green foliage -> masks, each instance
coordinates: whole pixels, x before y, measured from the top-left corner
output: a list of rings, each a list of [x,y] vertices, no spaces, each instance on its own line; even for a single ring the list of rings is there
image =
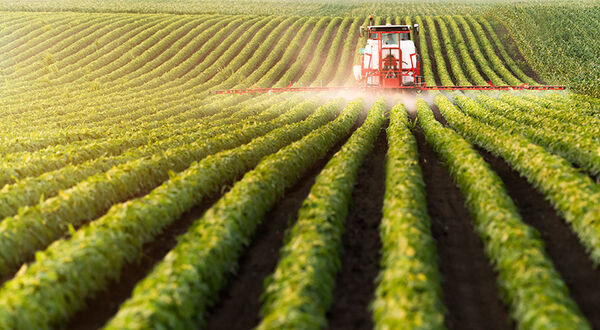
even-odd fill
[[[56,196],[48,199],[33,207],[24,209],[15,216],[4,219],[0,224],[0,232],[4,233],[0,238],[0,273],[5,274],[32,257],[35,252],[63,236],[67,229],[68,224],[79,226],[103,214],[112,204],[125,201],[142,192],[149,191],[168,179],[169,171],[182,171],[193,163],[209,155],[244,144],[276,128],[302,119],[309,110],[305,107],[263,123],[248,122],[233,132],[229,130],[209,140],[201,140],[148,157],[143,157],[117,166],[104,173],[93,175],[68,190],[61,192]],[[270,111],[278,112],[283,109],[276,107]],[[285,102],[279,106],[286,106]]]
[[[255,169],[245,174],[241,180],[200,218],[196,220],[190,229],[178,239],[178,243],[144,280],[138,283],[131,298],[124,303],[118,313],[108,324],[107,329],[167,327],[172,328],[189,328],[203,322],[205,312],[212,302],[219,289],[225,285],[228,276],[235,272],[238,257],[242,249],[249,244],[256,227],[264,215],[284,193],[285,189],[294,184],[313,163],[324,156],[331,147],[350,131],[361,109],[351,104],[332,122],[310,133],[300,140],[261,160]],[[339,101],[328,106],[337,108]]]
[[[432,46],[433,56],[435,60],[437,71],[441,84],[446,86],[450,86],[455,85],[451,78],[447,69],[441,47],[440,40],[438,36],[433,18],[429,16],[425,17],[426,26],[420,27],[423,29],[427,29],[427,32],[430,36]],[[449,54],[449,56],[453,54]]]
[[[448,59],[454,79],[456,85],[464,86],[473,85],[466,77],[461,66],[461,60],[455,50],[453,45],[461,46],[465,51],[464,41],[461,35],[455,33],[454,38],[452,38],[442,17],[435,17],[435,23],[439,27],[441,34],[439,42],[444,44],[446,58]],[[462,62],[471,63],[470,69],[476,69],[468,53],[464,51],[463,55]],[[429,29],[435,29],[434,25],[428,23]],[[479,74],[469,71],[469,74],[477,76]],[[438,54],[436,61],[441,58]],[[441,54],[441,45],[439,54]]]
[[[600,218],[600,187],[591,180],[589,176],[574,168],[564,158],[554,155],[523,137],[512,133],[496,129],[471,118],[462,113],[443,96],[437,96],[436,103],[450,124],[466,138],[493,153],[503,158],[535,187],[544,194],[554,207],[566,220],[582,242],[595,264],[600,263],[600,226],[598,222]]]
[[[427,211],[424,183],[418,161],[417,143],[410,130],[406,110],[403,105],[396,105],[391,109],[390,124],[387,130],[389,148],[386,157],[386,179],[382,221],[379,228],[382,245],[381,269],[376,281],[377,285],[374,299],[371,305],[376,329],[439,329],[444,328],[443,322],[445,309],[441,300],[441,280],[437,263],[437,253],[434,240],[431,234],[430,221]]]
[[[469,75],[476,84],[481,85],[487,83],[480,75],[474,63],[472,57],[476,60],[482,72],[487,76],[489,81],[496,85],[504,85],[506,84],[494,71],[488,64],[488,60],[484,56],[480,49],[480,46],[477,42],[469,26],[464,24],[459,28],[457,20],[460,22],[464,20],[462,17],[455,17],[448,15],[445,17],[453,31],[455,37],[464,34],[465,37],[463,41],[458,42],[459,47],[463,61],[467,68]]]
[[[263,318],[257,329],[271,329],[292,328],[296,329],[325,328],[327,321],[326,312],[332,302],[336,276],[341,264],[340,258],[345,221],[358,171],[364,159],[371,149],[381,129],[384,119],[385,103],[381,100],[374,104],[362,126],[356,130],[340,150],[331,159],[317,177],[309,195],[303,202],[296,222],[286,237],[284,245],[280,251],[280,259],[274,272],[265,282],[265,290],[262,296],[263,303],[261,314]],[[363,106],[362,101],[348,105],[357,109],[347,109],[343,111],[361,111]]]
[[[587,3],[572,2],[560,5],[544,4],[539,3],[535,4],[526,3],[516,6],[506,6],[489,14],[497,21],[504,25],[518,45],[521,52],[529,64],[549,83],[566,84],[574,90],[596,97],[600,97],[600,43],[597,34],[599,27],[600,7],[597,2]]]
[[[453,179],[465,197],[469,209],[475,223],[475,227],[484,244],[486,253],[498,273],[498,284],[502,292],[502,297],[508,306],[520,329],[541,329],[556,328],[585,329],[590,327],[569,295],[568,289],[544,251],[544,244],[535,230],[523,223],[515,206],[504,188],[501,180],[470,144],[454,131],[444,127],[436,121],[426,103],[420,99],[418,103],[420,121],[427,140],[447,166]],[[437,95],[435,101],[446,119],[462,134],[469,137],[484,136],[495,144],[502,143],[522,147],[524,143],[516,143],[510,139],[510,135],[498,133],[461,114],[445,96]]]
[[[488,20],[483,16],[479,16],[474,18],[469,15],[467,19],[474,27],[478,35],[481,35],[481,32],[487,33],[493,41],[496,49],[497,49],[501,56],[501,60],[503,61],[504,65],[509,67],[512,73],[513,73],[522,81],[530,85],[536,85],[537,82],[525,74],[522,70],[513,59],[507,52],[502,41],[501,41]],[[477,23],[481,23],[483,25],[484,31],[479,30]],[[488,58],[491,58],[491,62],[495,62],[492,55],[488,54]],[[494,64],[497,69],[498,65]]]
[[[61,190],[65,190],[93,175],[108,171],[113,167],[141,158],[150,157],[158,153],[162,153],[170,149],[180,148],[185,145],[191,144],[200,139],[208,139],[230,131],[242,128],[250,122],[259,122],[271,120],[281,114],[280,110],[284,108],[284,104],[265,111],[264,107],[273,104],[278,98],[273,98],[259,103],[257,99],[245,108],[243,102],[238,105],[225,108],[219,116],[215,115],[196,121],[194,126],[186,129],[174,130],[166,129],[158,131],[165,134],[165,139],[128,150],[117,156],[103,156],[76,166],[69,165],[54,171],[47,172],[37,177],[30,177],[20,180],[13,184],[4,186],[0,192],[0,219],[16,214],[19,208],[28,205],[32,206],[39,202],[41,197],[48,198],[55,196]],[[222,115],[229,116],[219,119]]]
[[[46,328],[61,324],[83,306],[86,298],[104,288],[110,279],[118,278],[124,263],[133,262],[141,256],[142,245],[153,240],[164,228],[204,198],[219,191],[224,185],[230,183],[257,164],[264,157],[297,140],[333,118],[342,104],[338,100],[316,110],[314,114],[300,123],[284,125],[237,148],[217,153],[191,165],[187,170],[171,176],[167,181],[144,197],[113,206],[106,215],[79,230],[72,238],[58,240],[43,252],[36,253],[36,261],[24,268],[0,290],[0,328]],[[314,109],[314,102],[305,102],[293,108],[284,116],[290,119],[304,115]],[[248,130],[238,130],[237,135],[251,134]]]
[[[480,24],[470,15],[465,17],[459,16],[456,18],[468,35],[468,39],[470,43],[471,47],[477,47],[476,42],[485,52],[485,56],[489,62],[491,67],[501,76],[504,81],[497,80],[497,83],[492,80],[495,84],[506,82],[510,85],[521,85],[523,82],[513,75],[513,73],[508,69],[506,64],[503,61],[496,53],[494,47],[489,40]],[[525,76],[525,81],[535,84],[531,79]],[[483,60],[482,54],[477,56],[481,64],[482,58]],[[474,29],[471,32],[471,26],[467,23],[467,19]],[[491,36],[491,38],[495,37],[495,34]],[[521,73],[523,71],[517,70]]]
[[[429,49],[426,39],[426,35],[428,31],[424,29],[424,25],[422,20],[420,16],[415,16],[415,23],[418,24],[421,30],[418,35],[418,39],[419,51],[421,57],[422,63],[422,72],[426,85],[431,86],[435,86],[436,84],[433,71],[432,60],[430,56]]]
[[[481,107],[474,106],[473,101],[461,96],[456,98],[456,103],[470,115],[480,120],[509,132],[516,132],[526,137],[550,151],[559,155],[595,175],[600,174],[600,141],[595,140],[593,135],[589,135],[582,132],[577,132],[577,127],[569,127],[561,123],[543,118],[539,120],[530,120],[535,117],[519,111],[515,111],[514,107],[486,95],[477,95],[476,100],[490,111],[482,111]]]

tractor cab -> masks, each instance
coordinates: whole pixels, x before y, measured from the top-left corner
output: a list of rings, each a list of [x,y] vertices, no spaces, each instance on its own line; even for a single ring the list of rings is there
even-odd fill
[[[397,88],[401,88],[405,86],[413,86],[421,84],[420,67],[420,61],[414,43],[411,39],[410,35],[411,31],[418,32],[418,25],[371,25],[366,27],[361,27],[361,36],[367,37],[367,43],[365,47],[361,49],[361,65],[354,68],[355,77],[361,82],[364,87]]]

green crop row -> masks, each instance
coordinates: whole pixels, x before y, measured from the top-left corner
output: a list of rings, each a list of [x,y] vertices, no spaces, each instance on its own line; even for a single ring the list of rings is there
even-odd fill
[[[310,59],[314,51],[315,47],[318,47],[318,38],[321,37],[327,39],[327,35],[320,33],[323,29],[331,31],[335,25],[330,24],[331,19],[327,17],[320,18],[304,43],[305,44],[300,45],[301,40],[298,40],[300,51],[298,52],[298,48],[293,48],[293,54],[297,53],[297,55],[293,63],[290,65],[279,69],[284,75],[272,86],[277,87],[284,87],[290,83],[295,83],[294,79],[297,79],[302,70]],[[268,87],[271,85],[266,85],[267,80],[263,77],[258,83],[259,86],[264,87]],[[315,53],[317,57],[321,56],[322,54]],[[323,42],[321,48],[325,46]]]
[[[468,41],[472,47],[481,47],[484,51],[487,59],[492,68],[501,76],[494,78],[498,81],[491,80],[495,84],[504,83],[505,80],[509,85],[520,85],[523,83],[508,70],[505,63],[499,58],[481,26],[481,25],[470,16],[462,17],[464,16],[456,16],[455,18],[460,24],[467,36]],[[468,19],[474,29],[472,30],[467,22]],[[477,57],[482,58],[482,53]]]
[[[256,49],[258,44],[262,43],[271,32],[279,32],[274,30],[284,21],[284,17],[275,18],[271,17],[266,17],[256,23],[249,29],[239,29],[240,33],[233,33],[224,36],[224,40],[212,37],[209,42],[216,41],[216,48],[198,65],[194,69],[182,76],[185,80],[185,75],[193,77],[194,84],[201,86],[208,81],[212,81],[212,84],[216,84],[228,78],[233,72],[246,63]],[[248,43],[240,42],[240,40],[251,40]],[[162,85],[159,81],[154,87]],[[290,20],[286,20],[286,24],[289,24]]]
[[[228,79],[222,84],[224,87],[243,88],[251,87],[258,81],[264,79],[264,81],[273,82],[283,74],[285,65],[291,60],[295,50],[300,44],[303,37],[316,21],[317,19],[299,18],[284,32],[280,39],[270,34],[265,43],[269,48],[259,47],[254,56],[231,77],[232,83]],[[278,39],[280,41],[275,43]]]
[[[576,109],[580,110],[575,115],[582,116],[590,116],[593,112],[593,106],[588,102],[582,99],[577,99],[575,93],[565,92],[547,92],[542,95],[532,92],[530,93],[521,93],[520,95],[523,99],[534,102],[547,109],[557,108],[561,111],[571,111]]]
[[[430,219],[427,210],[425,194],[425,186],[418,160],[418,152],[416,140],[410,131],[406,110],[402,104],[392,107],[390,118],[390,125],[387,131],[389,149],[386,156],[386,176],[383,215],[379,229],[382,244],[381,263],[374,300],[371,305],[376,329],[437,329],[444,328],[444,307],[441,300],[441,279],[437,264],[437,253],[434,240],[431,234]]]
[[[273,106],[271,110],[263,108],[272,102],[258,102],[240,110],[227,118],[213,121],[210,128],[205,125],[200,124],[191,131],[186,132],[170,131],[177,135],[152,144],[144,145],[136,149],[130,150],[118,156],[97,158],[76,166],[68,165],[58,170],[45,173],[38,177],[32,177],[20,180],[14,184],[4,186],[0,191],[0,219],[16,214],[19,208],[28,205],[34,205],[42,199],[53,197],[61,190],[67,189],[89,177],[108,170],[115,166],[132,161],[174,148],[189,144],[242,128],[249,123],[254,122],[269,121],[281,114],[280,110],[292,106],[295,102],[293,97],[286,105]],[[273,101],[278,99],[273,97]]]
[[[315,52],[315,59],[319,59],[321,64],[317,71],[319,71],[312,81],[311,85],[316,86],[326,86],[336,75],[336,71],[343,71],[344,67],[339,57],[339,51],[342,46],[349,41],[348,27],[353,20],[352,18],[348,17],[342,20],[339,26],[334,38],[329,42],[330,46],[324,62],[323,62],[318,49]]]
[[[121,54],[125,53],[127,52],[118,52]],[[242,19],[241,17],[240,19]],[[217,23],[218,23],[218,22],[217,21]],[[133,50],[132,49],[132,51],[133,51]]]
[[[308,197],[304,200],[296,222],[286,236],[284,245],[280,250],[278,263],[273,273],[265,282],[265,290],[261,298],[263,302],[261,310],[262,319],[257,329],[279,329],[283,328],[294,329],[325,328],[327,323],[326,312],[332,302],[336,276],[341,264],[340,258],[342,246],[342,237],[352,192],[360,166],[371,149],[380,131],[384,120],[385,103],[381,100],[373,105],[363,125],[355,131],[339,152],[334,155],[317,177]],[[361,110],[362,102],[355,102],[352,106]]]
[[[18,47],[5,51],[2,59],[0,59],[0,63],[3,67],[12,66],[20,62],[25,61],[25,62],[33,56],[42,54],[43,51],[52,45],[58,43],[64,39],[68,39],[68,36],[79,33],[81,31],[86,29],[90,30],[106,24],[111,19],[110,15],[103,14],[98,16],[90,16],[87,20],[73,24],[71,28],[64,29],[57,33],[52,34],[50,31],[46,30],[45,33],[34,38],[29,39],[25,38],[26,42],[19,47]],[[116,18],[119,22],[124,18]]]
[[[435,86],[436,84],[433,71],[432,62],[431,58],[429,54],[429,48],[426,40],[426,36],[427,32],[424,27],[423,22],[420,16],[415,16],[415,22],[419,25],[420,29],[419,36],[419,50],[422,63],[422,75],[424,76],[424,80],[427,86]]]
[[[555,108],[551,109],[547,109],[538,105],[537,102],[531,102],[524,99],[508,93],[503,93],[499,99],[511,105],[517,110],[521,111],[522,113],[529,114],[528,118],[531,122],[535,122],[544,126],[548,125],[549,127],[561,125],[565,127],[564,131],[584,135],[593,138],[600,137],[600,120],[591,119],[586,116],[579,116],[576,111],[566,111]]]
[[[525,74],[519,66],[515,62],[512,58],[507,52],[502,41],[501,42],[491,25],[488,21],[484,16],[476,16],[474,19],[471,15],[467,15],[467,20],[474,26],[477,33],[486,32],[489,34],[496,47],[496,48],[502,57],[502,61],[504,65],[508,65],[512,72],[522,81],[530,85],[536,85],[537,82]],[[477,26],[477,23],[481,23],[485,29],[485,31],[480,31]]]
[[[490,111],[478,111],[482,108],[473,106],[462,106],[475,101],[462,96],[456,97],[455,102],[470,115],[482,121],[506,131],[513,132],[517,132],[554,153],[559,155],[595,175],[600,175],[600,142],[586,136],[578,135],[563,131],[561,127],[541,125],[531,126],[522,123],[519,118],[522,113],[518,111],[514,111],[512,107],[496,99],[480,93],[476,98],[479,103]],[[495,113],[508,114],[506,118]]]
[[[215,57],[223,56],[223,48],[217,50],[216,46],[222,47],[226,45],[232,48],[240,47],[241,43],[232,42],[242,34],[251,35],[261,28],[260,22],[266,23],[269,18],[257,19],[248,18],[237,21],[210,20],[200,25],[207,24],[207,28],[200,29],[201,34],[194,36],[190,43],[178,38],[172,45],[168,40],[169,47],[163,51],[159,49],[155,51],[156,57],[152,53],[141,56],[143,65],[137,69],[118,78],[113,78],[109,75],[97,78],[97,82],[102,86],[101,93],[109,93],[127,88],[132,89],[131,96],[138,90],[147,91],[158,85],[165,87],[171,82],[184,75],[193,72],[200,67],[207,70],[211,69],[216,71],[215,67],[207,68],[205,63],[212,63]],[[177,31],[173,31],[169,37],[174,35]],[[186,38],[190,33],[185,34]]]
[[[450,16],[446,16],[455,32],[455,36],[458,35],[462,36],[461,31],[464,31],[465,36],[459,43],[468,43],[468,49],[467,54],[470,54],[477,62],[481,70],[488,78],[493,84],[498,85],[504,85],[506,84],[503,79],[498,76],[490,66],[487,60],[481,51],[479,45],[476,40],[475,36],[468,25],[462,25],[462,29],[459,28],[454,17]],[[462,17],[458,18],[458,20],[461,21]]]
[[[19,87],[23,89],[26,88],[27,80],[42,79],[57,76],[67,63],[74,60],[81,56],[89,55],[94,49],[98,49],[99,45],[104,45],[100,42],[106,41],[106,37],[115,36],[115,32],[119,32],[123,34],[148,20],[156,21],[156,17],[150,16],[138,22],[126,16],[124,20],[107,24],[103,24],[99,27],[93,27],[92,32],[88,31],[81,31],[73,35],[67,39],[54,44],[51,48],[47,49],[48,53],[52,54],[53,61],[39,61],[28,63],[24,61],[20,63],[21,69],[12,74],[20,78],[22,83]],[[57,80],[52,83],[58,83]],[[208,17],[204,16],[205,20]]]
[[[519,94],[519,101],[526,101],[521,108],[528,107],[528,112],[535,114],[541,117],[546,117],[551,118],[566,124],[573,124],[578,131],[580,126],[582,129],[586,130],[600,126],[600,118],[593,118],[594,114],[600,113],[598,106],[594,107],[592,98],[585,98],[572,93],[556,94],[552,93],[536,94],[530,92]],[[592,134],[598,131],[591,131]]]
[[[282,20],[270,17],[257,23],[260,28],[255,34],[245,34],[241,36],[235,34],[229,35],[227,42],[223,41],[211,54],[211,56],[217,55],[214,59],[208,58],[195,68],[181,77],[188,80],[183,84],[188,88],[193,89],[199,87],[199,91],[230,81],[230,85],[244,78],[252,72],[250,69],[254,69],[258,67],[259,59],[264,59],[266,55],[264,47],[270,49],[283,32],[289,29],[290,25],[296,26],[299,18],[293,17]],[[166,86],[175,86],[175,81],[169,81]],[[248,39],[250,41],[245,43],[238,40]],[[153,86],[160,88],[160,84]]]
[[[472,142],[503,158],[535,187],[544,194],[554,207],[566,220],[586,248],[595,264],[600,263],[600,187],[590,179],[587,175],[576,169],[562,157],[551,154],[542,147],[532,143],[524,137],[497,129],[466,116],[452,105],[445,97],[437,97],[436,100],[445,117],[456,130],[462,135]]]
[[[118,59],[126,61],[120,65],[115,65],[117,61],[104,66],[100,70],[89,73],[86,79],[92,80],[96,80],[101,83],[113,82],[114,83],[119,83],[119,79],[141,68],[147,63],[167,50],[168,47],[175,42],[192,27],[199,24],[202,21],[184,20],[184,22],[176,23],[159,30],[144,40]]]
[[[202,140],[157,154],[151,157],[141,158],[117,166],[106,172],[91,176],[73,187],[31,208],[26,208],[16,216],[7,218],[0,222],[0,273],[5,273],[18,266],[37,251],[64,235],[70,226],[78,226],[103,214],[112,204],[125,201],[141,193],[149,191],[168,178],[170,172],[185,170],[191,163],[214,153],[239,146],[276,128],[299,120],[306,116],[309,109],[305,106],[265,123],[249,123],[234,131],[230,131],[207,140]],[[281,107],[272,111],[282,111]]]
[[[155,15],[151,15],[141,20],[131,20],[129,24],[117,29],[111,29],[111,31],[93,41],[93,46],[84,47],[80,47],[78,52],[72,54],[59,60],[55,63],[55,67],[41,67],[34,72],[38,72],[42,71],[48,79],[53,80],[72,72],[78,71],[78,73],[82,73],[86,72],[85,68],[91,63],[99,58],[106,56],[113,50],[123,44],[129,39],[158,22],[159,16]],[[69,82],[65,79],[61,79],[60,82]]]
[[[299,123],[282,126],[237,148],[221,152],[203,159],[179,174],[172,174],[170,179],[144,197],[114,206],[101,218],[75,232],[71,238],[58,240],[45,250],[36,254],[35,262],[24,268],[0,290],[0,328],[46,328],[61,324],[83,306],[85,299],[104,288],[110,279],[118,278],[124,264],[133,262],[141,257],[143,244],[152,241],[163,229],[205,198],[219,192],[223,186],[230,183],[257,164],[264,157],[295,141],[324,124],[335,116],[341,105],[338,100],[320,108],[306,120]],[[304,114],[314,109],[314,102],[305,102],[290,110],[288,117]],[[238,130],[237,135],[247,134],[245,130]]]
[[[436,22],[440,29],[441,34],[441,38],[440,42],[443,42],[445,46],[445,54],[450,64],[453,75],[457,85],[467,86],[472,84],[465,75],[462,69],[461,63],[464,64],[469,75],[476,84],[480,84],[484,81],[479,74],[478,70],[470,56],[469,52],[468,52],[464,41],[458,29],[453,29],[454,38],[451,37],[443,17],[436,17]],[[454,44],[460,49],[461,59],[457,54],[454,48]]]
[[[273,59],[284,60],[277,57],[277,50],[283,50],[281,46],[290,47],[285,38],[291,39],[293,32],[297,32],[294,28],[299,27],[306,22],[304,18],[295,18],[294,16],[293,21],[288,19],[274,29],[262,29],[242,51],[232,61],[227,67],[227,70],[223,70],[213,78],[207,81],[206,86],[215,85],[210,89],[221,89],[232,88],[245,81],[251,86],[261,78],[256,71],[260,71],[265,72],[274,63]],[[254,75],[251,80],[250,75]],[[191,88],[194,88],[192,84]]]
[[[353,81],[352,71],[353,61],[357,40],[361,38],[358,37],[360,27],[363,22],[363,18],[355,17],[345,37],[343,48],[339,60],[339,66],[333,79],[331,79],[332,85],[337,86]]]
[[[314,48],[309,45],[303,46],[307,48],[312,52],[310,61],[305,68],[297,82],[293,81],[300,86],[310,86],[314,79],[322,70],[326,70],[327,66],[323,66],[323,60],[327,58],[327,49],[332,46],[332,42],[330,38],[334,31],[339,30],[341,19],[340,17],[335,17],[329,21],[329,23],[321,35],[316,47]],[[341,38],[337,41],[341,41]]]
[[[435,61],[437,69],[437,74],[439,78],[442,85],[446,86],[450,86],[455,85],[451,78],[446,67],[445,61],[442,52],[439,38],[436,29],[434,21],[430,16],[426,16],[425,21],[427,25],[427,32],[430,36],[432,47],[433,54]],[[421,27],[424,29],[426,27]]]
[[[324,157],[329,149],[349,133],[362,107],[351,105],[344,110],[336,120],[312,132],[300,140],[265,158],[214,205],[200,218],[196,220],[189,230],[179,238],[178,243],[144,280],[138,283],[130,299],[123,303],[118,313],[107,325],[107,329],[138,328],[190,328],[202,323],[207,309],[212,303],[218,290],[225,285],[227,277],[235,272],[238,257],[244,247],[249,244],[256,227],[264,215],[277,201],[287,188],[300,179],[311,164]]]
[[[66,36],[47,50],[47,54],[51,54],[51,57],[47,57],[45,61],[36,61],[31,63],[32,58],[37,56],[33,56],[28,60],[19,62],[20,68],[18,71],[12,72],[12,78],[16,78],[20,79],[22,84],[27,80],[39,78],[41,76],[58,70],[58,64],[64,57],[68,57],[80,49],[85,47],[91,43],[91,40],[96,40],[104,37],[114,31],[120,31],[122,34],[126,29],[130,29],[132,25],[138,23],[129,19],[122,19],[108,23],[104,22],[94,25],[88,25],[87,29],[81,30],[73,29],[70,36]],[[66,44],[61,42],[66,40]],[[87,47],[88,50],[93,47]],[[67,51],[70,54],[66,55]]]
[[[105,155],[117,155],[128,149],[146,144],[152,141],[148,137],[141,135],[130,137],[123,137],[118,139],[92,140],[92,142],[82,146],[80,141],[69,145],[52,147],[48,150],[51,154],[40,151],[32,153],[17,153],[13,160],[10,155],[6,155],[0,166],[0,187],[13,183],[20,179],[28,177],[40,175],[46,172],[58,169],[70,164],[76,164]]]
[[[600,97],[600,67],[597,62],[600,57],[600,43],[596,37],[597,32],[596,23],[600,14],[599,7],[595,4],[587,6],[563,5],[545,5],[541,11],[538,6],[527,4],[511,6],[504,6],[490,14],[496,22],[502,24],[511,38],[515,41],[528,64],[547,81],[554,84],[566,84],[573,90],[596,97]]]
[[[74,129],[68,132],[64,131],[53,133],[55,132],[46,132],[40,133],[39,131],[31,134],[20,134],[10,137],[0,136],[0,144],[2,144],[2,150],[0,150],[0,155],[12,153],[28,151],[30,152],[42,149],[53,145],[73,143],[79,141],[97,139],[105,136],[104,133],[88,130],[80,130]]]
[[[516,207],[505,190],[502,182],[480,155],[472,148],[470,144],[454,131],[443,127],[434,117],[426,102],[418,100],[419,119],[427,140],[447,166],[453,180],[460,189],[467,202],[467,206],[473,218],[476,231],[483,241],[486,253],[498,273],[498,283],[503,297],[520,329],[545,329],[552,328],[585,329],[590,327],[569,295],[568,289],[545,252],[544,244],[536,230],[524,224],[521,219]],[[497,139],[502,136],[492,134],[476,124],[466,124],[470,122],[444,95],[437,95],[434,101],[446,119],[461,133],[468,127],[470,136],[484,135],[489,139]]]
[[[3,54],[7,54],[11,50],[16,49],[24,44],[28,40],[34,39],[45,32],[48,33],[48,29],[43,27],[54,26],[66,27],[73,18],[73,15],[66,15],[55,14],[45,17],[20,15],[21,17],[26,19],[27,23],[20,22],[13,27],[8,21],[7,24],[10,28],[3,29],[3,32],[7,32],[11,31],[13,33],[3,36],[3,41],[0,45],[0,50]],[[29,36],[29,38],[22,38],[25,36]]]
[[[155,142],[177,134],[187,134],[208,124],[216,125],[214,116],[207,116],[203,119],[188,122],[192,127],[187,128],[179,123],[178,128],[167,130],[163,128],[152,131],[144,130],[130,134],[123,138],[123,129],[115,128],[119,137],[98,138],[93,140],[77,141],[67,145],[57,145],[33,152],[21,152],[4,155],[0,169],[0,186],[10,184],[20,179],[40,175],[47,172],[56,170],[68,165],[74,165],[103,156],[117,156],[128,150]],[[222,112],[231,114],[236,107]],[[45,141],[53,144],[57,141]],[[205,115],[210,114],[206,110]]]

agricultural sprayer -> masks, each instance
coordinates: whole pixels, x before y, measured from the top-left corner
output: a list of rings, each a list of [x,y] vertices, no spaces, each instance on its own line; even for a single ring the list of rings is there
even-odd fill
[[[360,26],[360,36],[366,38],[367,43],[360,51],[360,64],[353,67],[353,74],[357,82],[356,86],[294,86],[292,82],[286,87],[255,88],[243,89],[217,90],[217,94],[275,93],[282,92],[321,91],[358,91],[362,90],[379,91],[462,90],[564,90],[567,86],[557,85],[495,85],[490,82],[488,85],[476,85],[426,86],[421,70],[421,60],[411,36],[411,31],[414,35],[419,33],[419,25],[394,25],[390,24],[380,25],[374,25],[372,14],[369,20],[369,26]]]

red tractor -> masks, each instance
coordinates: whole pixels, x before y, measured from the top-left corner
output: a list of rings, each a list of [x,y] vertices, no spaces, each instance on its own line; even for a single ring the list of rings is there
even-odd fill
[[[360,50],[361,56],[361,65],[354,66],[354,75],[363,87],[392,88],[414,88],[422,85],[421,67],[419,55],[417,54],[414,42],[411,39],[411,30],[418,34],[418,25],[411,26],[407,25],[388,25],[370,25],[365,28],[361,26],[361,36],[367,36],[367,45]]]

